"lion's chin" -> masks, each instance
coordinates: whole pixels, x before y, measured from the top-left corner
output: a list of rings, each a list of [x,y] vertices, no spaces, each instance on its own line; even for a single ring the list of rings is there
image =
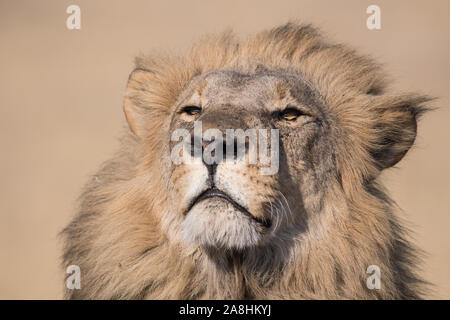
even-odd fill
[[[183,236],[186,241],[198,246],[237,249],[242,249],[256,245],[261,241],[264,233],[264,227],[260,224],[236,208],[228,201],[224,199],[214,197],[202,201],[193,206],[186,216],[182,224]]]

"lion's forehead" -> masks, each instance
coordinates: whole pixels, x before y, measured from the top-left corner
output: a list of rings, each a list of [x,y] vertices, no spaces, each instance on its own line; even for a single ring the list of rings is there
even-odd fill
[[[303,78],[297,74],[292,74],[287,72],[266,70],[265,72],[251,74],[234,70],[216,70],[203,75],[191,84],[188,97],[193,102],[202,103],[205,107],[208,105],[242,105],[247,108],[252,107],[261,107],[268,102],[281,101],[287,98],[299,100],[299,102],[310,102],[313,95],[313,90]]]

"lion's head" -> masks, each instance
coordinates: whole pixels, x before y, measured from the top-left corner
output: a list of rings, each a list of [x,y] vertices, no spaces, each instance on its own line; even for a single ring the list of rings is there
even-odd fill
[[[65,263],[80,264],[90,282],[81,297],[158,297],[181,298],[210,297],[334,297],[417,297],[419,281],[410,270],[411,249],[403,238],[401,228],[392,212],[389,199],[377,184],[377,178],[382,170],[395,165],[414,143],[417,129],[417,118],[429,98],[419,95],[389,93],[379,65],[341,45],[328,44],[313,27],[288,24],[242,41],[229,33],[204,39],[185,57],[150,56],[138,58],[128,82],[124,108],[130,131],[121,153],[104,167],[88,186],[80,213],[66,230]],[[370,265],[381,266],[386,283],[381,291],[370,292],[365,286],[365,270]]]
[[[174,132],[187,133],[183,138],[188,141],[186,150],[187,156],[178,164],[174,156],[178,150],[173,140],[164,145],[171,147],[170,158],[167,149],[161,153],[161,166],[168,169],[163,177],[173,206],[171,222],[166,231],[169,235],[181,226],[184,239],[195,245],[231,249],[242,249],[252,246],[262,245],[274,237],[280,237],[289,230],[293,232],[301,227],[307,213],[302,200],[311,192],[304,193],[305,186],[315,180],[311,175],[312,167],[325,167],[331,159],[324,159],[320,145],[326,145],[328,140],[324,126],[331,120],[325,118],[322,101],[318,92],[296,71],[260,69],[257,65],[255,69],[247,70],[233,69],[208,72],[195,76],[186,86],[166,118],[165,137],[174,137]],[[263,163],[260,152],[269,157],[269,162]],[[195,139],[198,139],[199,153],[195,155]],[[215,157],[208,161],[211,152]]]

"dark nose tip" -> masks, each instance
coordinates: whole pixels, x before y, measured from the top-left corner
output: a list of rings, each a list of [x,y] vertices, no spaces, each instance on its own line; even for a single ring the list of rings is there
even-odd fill
[[[206,162],[204,153],[206,148],[211,144],[217,143],[214,141],[216,140],[208,140],[202,139],[201,142],[201,150],[197,150],[197,151],[201,151],[200,156],[201,154],[203,164],[205,165],[208,171],[209,179],[213,185],[214,177],[219,161],[220,163],[220,159],[218,160],[214,159],[214,161],[207,161]],[[216,153],[216,148],[218,147],[217,145],[215,149],[214,147],[209,153],[212,158],[214,158]],[[195,139],[193,137],[192,143],[194,147],[193,148],[194,152],[196,147],[195,143]],[[198,147],[198,142],[197,145]],[[194,154],[192,155],[195,156]]]

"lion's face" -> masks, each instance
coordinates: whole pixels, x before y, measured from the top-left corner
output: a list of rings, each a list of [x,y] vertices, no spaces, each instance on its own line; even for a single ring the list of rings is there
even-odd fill
[[[325,118],[319,99],[313,90],[300,76],[287,73],[266,71],[250,75],[232,71],[215,71],[193,79],[182,93],[171,115],[170,134],[173,138],[176,132],[190,133],[183,138],[188,142],[182,150],[175,149],[179,141],[171,141],[171,156],[182,155],[184,161],[171,161],[171,170],[169,176],[171,188],[171,198],[177,209],[173,214],[181,217],[183,239],[197,245],[239,249],[257,245],[272,235],[300,222],[303,216],[298,212],[304,212],[302,186],[317,160],[314,144],[324,126]],[[248,134],[239,141],[236,133],[249,133],[252,128],[258,139],[249,140],[254,137]],[[231,129],[237,138],[227,140]],[[260,152],[265,153],[270,159],[264,162]],[[265,138],[265,146],[259,139]],[[295,218],[291,212],[296,212]],[[200,149],[196,155],[196,148]]]

